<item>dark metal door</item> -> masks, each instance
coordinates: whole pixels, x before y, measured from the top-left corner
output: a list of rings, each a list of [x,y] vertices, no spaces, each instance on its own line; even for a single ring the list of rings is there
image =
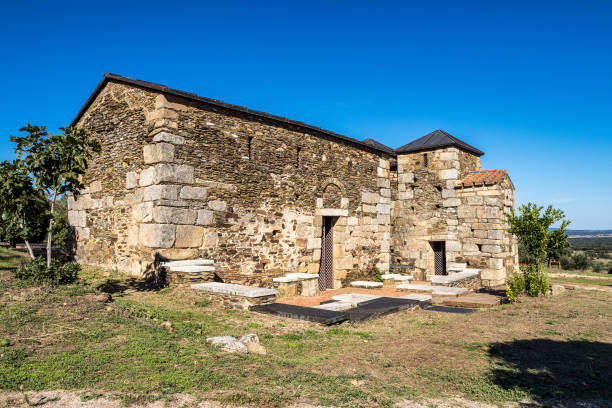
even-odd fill
[[[322,290],[333,288],[333,231],[334,217],[330,217],[324,216],[323,218],[321,250],[321,254],[319,276],[318,283],[319,281],[319,289]]]
[[[445,242],[432,242],[432,246],[434,253],[434,257],[435,275],[446,275],[446,267],[445,246]]]

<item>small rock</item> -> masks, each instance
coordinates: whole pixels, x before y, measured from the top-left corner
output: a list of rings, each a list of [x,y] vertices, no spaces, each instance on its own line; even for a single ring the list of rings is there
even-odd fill
[[[248,353],[253,354],[266,355],[267,353],[265,347],[258,343],[253,342],[249,342],[247,343],[243,343],[246,347],[248,351]]]
[[[249,334],[248,334],[241,336],[238,340],[238,341],[246,345],[246,344],[251,343],[259,344],[260,343],[259,339],[257,335],[253,333]]]
[[[104,309],[108,312],[112,312],[114,310],[113,307],[109,306],[108,306]]]
[[[234,337],[230,336],[218,336],[214,337],[207,338],[207,341],[211,343],[212,346],[219,347],[222,351],[230,353],[242,353],[244,354],[249,353],[247,347],[242,343],[238,341]]]
[[[551,294],[554,296],[558,295],[566,291],[566,288],[562,285],[553,284],[551,288]]]
[[[107,303],[111,301],[111,295],[107,293],[104,293],[97,295],[95,298],[96,301],[102,303]]]
[[[174,332],[174,330],[170,321],[164,321],[160,326],[164,328],[170,332]]]

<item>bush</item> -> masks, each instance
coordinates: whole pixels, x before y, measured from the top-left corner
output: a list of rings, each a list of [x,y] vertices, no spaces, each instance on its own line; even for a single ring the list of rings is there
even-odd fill
[[[374,267],[373,276],[374,281],[377,282],[383,282],[382,275],[380,270],[378,267]]]
[[[513,277],[506,282],[506,294],[510,302],[513,302],[519,297],[517,296],[525,290],[525,281],[522,273],[515,273]]]
[[[59,259],[53,259],[51,267],[47,267],[45,258],[39,257],[31,261],[21,264],[14,273],[16,278],[37,283],[54,285],[71,283],[77,280],[81,267],[78,263],[74,262],[65,263]]]
[[[590,258],[584,253],[577,252],[572,255],[572,261],[575,269],[578,269],[583,271],[589,268],[592,262],[591,258]]]
[[[575,269],[574,268],[574,264],[572,258],[569,256],[563,256],[560,258],[560,262],[562,269],[567,270]]]
[[[604,264],[600,262],[594,262],[592,268],[593,272],[597,272],[597,273],[601,272],[604,268]]]
[[[612,274],[612,262],[609,262],[607,266],[607,270],[608,274]]]
[[[541,294],[548,294],[549,284],[547,275],[543,272],[538,280],[537,265],[529,265],[531,266],[522,267],[519,273],[515,273],[513,277],[506,282],[506,294],[510,302],[514,302],[522,292],[526,292],[531,296],[535,297]]]

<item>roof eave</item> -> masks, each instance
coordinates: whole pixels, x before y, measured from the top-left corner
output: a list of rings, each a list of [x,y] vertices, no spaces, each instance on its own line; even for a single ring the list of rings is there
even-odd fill
[[[364,148],[392,157],[397,157],[396,152],[392,149],[389,151],[384,150],[360,141],[356,139],[301,122],[232,104],[227,103],[213,99],[201,97],[195,94],[173,89],[166,86],[124,77],[106,72],[105,75],[72,121],[70,126],[75,126],[108,82],[113,81],[131,85],[142,89],[164,93],[191,100],[239,112],[246,113],[258,117],[294,126],[323,134],[358,146]]]

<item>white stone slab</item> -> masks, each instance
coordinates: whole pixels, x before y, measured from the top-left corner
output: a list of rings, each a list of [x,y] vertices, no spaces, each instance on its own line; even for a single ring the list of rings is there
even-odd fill
[[[406,299],[418,301],[422,302],[425,301],[429,301],[433,298],[432,297],[431,295],[421,294],[408,294],[410,295],[406,295],[399,298],[402,299]]]
[[[429,280],[433,283],[445,285],[448,284],[473,277],[478,276],[479,272],[477,271],[464,271],[466,270],[448,275],[432,275]]]
[[[288,283],[297,282],[299,279],[297,277],[283,276],[284,277],[279,277],[273,278],[273,282],[282,283]]]
[[[466,288],[454,287],[450,287],[438,286],[433,290],[432,294],[435,295],[458,295],[467,293],[467,289]]]
[[[189,260],[173,261],[165,262],[161,264],[162,267],[185,266],[198,266],[211,265],[215,264],[213,260],[201,259],[197,259],[193,260]]]
[[[367,288],[371,289],[376,288],[380,288],[383,286],[383,282],[364,281],[354,281],[349,284],[353,287],[363,288]]]
[[[216,282],[208,282],[206,283],[195,284],[191,285],[192,289],[214,293],[226,294],[251,298],[267,296],[271,296],[276,294],[276,289],[253,287],[235,284]]]
[[[455,273],[462,272],[473,272],[480,273],[481,271],[480,269],[474,268],[466,268],[452,267],[447,269],[449,270],[447,271]]]
[[[192,266],[186,265],[188,266],[173,266],[169,267],[170,271],[174,272],[193,273],[210,272],[214,272],[216,267],[212,266]]]
[[[350,309],[355,307],[356,305],[350,302],[334,301],[336,302],[331,302],[322,304],[318,306],[315,306],[314,308],[326,310],[338,311],[342,311]]]
[[[344,209],[328,208],[325,208],[321,209],[321,215],[324,216],[348,216],[348,210]]]
[[[382,296],[368,294],[354,293],[348,293],[346,294],[342,294],[333,296],[332,299],[341,302],[347,302],[352,304],[356,306],[361,303],[382,297]]]
[[[393,279],[395,281],[409,281],[413,279],[413,277],[411,276],[407,276],[399,274],[385,274],[381,276],[383,280],[389,280]]]
[[[406,290],[422,292],[433,292],[433,291],[435,287],[430,285],[405,284],[401,284],[396,287],[396,288],[400,290]]]
[[[289,273],[284,276],[289,277],[296,278],[301,280],[302,279],[318,279],[319,275],[318,274],[300,273]]]
[[[418,292],[428,292],[434,295],[441,295],[445,296],[452,295],[457,295],[467,293],[467,289],[465,288],[452,287],[440,286],[422,285],[410,284],[402,284],[397,286],[397,289]]]

